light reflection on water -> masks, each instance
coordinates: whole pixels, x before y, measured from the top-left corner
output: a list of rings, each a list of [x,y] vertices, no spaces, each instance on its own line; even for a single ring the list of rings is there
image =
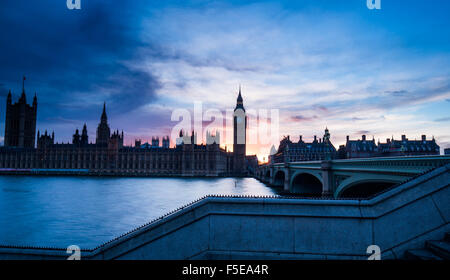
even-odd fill
[[[131,230],[170,211],[208,194],[239,195],[275,195],[276,191],[252,178],[109,178],[87,177],[0,176],[0,245],[20,245],[65,247],[74,244],[84,248],[92,248],[115,237]]]

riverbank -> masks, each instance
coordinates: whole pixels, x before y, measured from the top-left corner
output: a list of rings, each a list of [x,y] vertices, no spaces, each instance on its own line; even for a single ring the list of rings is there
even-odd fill
[[[190,173],[180,174],[169,172],[165,172],[163,171],[158,173],[150,172],[144,172],[128,171],[124,172],[118,171],[103,171],[84,169],[18,169],[4,168],[0,170],[0,175],[42,175],[46,176],[50,175],[61,176],[85,176],[108,177],[143,177],[166,178],[189,178],[193,177],[204,178],[226,178],[230,177],[245,178],[250,178],[253,176],[246,174],[239,174],[227,173],[217,175],[213,175],[198,173]]]

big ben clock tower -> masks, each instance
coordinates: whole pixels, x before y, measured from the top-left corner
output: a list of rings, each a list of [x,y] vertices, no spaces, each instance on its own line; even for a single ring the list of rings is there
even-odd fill
[[[234,130],[233,149],[233,169],[234,173],[241,174],[246,173],[245,155],[246,157],[246,137],[247,119],[244,106],[243,105],[243,99],[241,95],[241,87],[239,87],[239,92],[236,105],[233,116],[234,118],[233,126]]]

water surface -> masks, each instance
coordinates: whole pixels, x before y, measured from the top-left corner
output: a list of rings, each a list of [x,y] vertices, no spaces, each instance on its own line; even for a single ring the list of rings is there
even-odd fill
[[[273,195],[277,192],[252,178],[118,178],[39,176],[0,176],[0,245],[19,245],[65,247],[74,244],[84,248],[92,248],[115,237],[127,232],[164,214],[208,194],[245,195]]]

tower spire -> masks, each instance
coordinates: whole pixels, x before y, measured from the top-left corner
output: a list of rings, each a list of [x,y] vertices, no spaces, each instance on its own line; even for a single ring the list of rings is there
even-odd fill
[[[11,104],[12,102],[12,96],[11,91],[10,89],[7,97],[7,104]]]
[[[110,129],[108,125],[106,111],[106,102],[104,102],[102,115],[101,116],[100,124],[98,125],[97,130],[96,144],[107,145],[109,141],[111,136]]]
[[[33,106],[36,110],[37,104],[37,96],[36,91],[33,99]]]
[[[239,84],[239,88],[238,99],[237,100],[238,102],[242,102],[243,101],[241,93],[241,84]]]
[[[24,83],[26,79],[25,75],[23,75],[23,84],[22,93],[26,92],[25,91],[24,87]]]
[[[243,99],[241,93],[241,85],[239,85],[239,91],[238,95],[237,100],[235,111],[239,108],[243,109],[245,113],[245,110],[243,104]]]
[[[23,83],[22,92],[21,96],[19,100],[22,103],[26,103],[26,96],[25,92],[24,83],[26,79],[25,74],[23,77]]]
[[[106,106],[106,102],[104,102],[103,109],[101,117],[101,122],[102,122],[106,123],[107,121]]]

